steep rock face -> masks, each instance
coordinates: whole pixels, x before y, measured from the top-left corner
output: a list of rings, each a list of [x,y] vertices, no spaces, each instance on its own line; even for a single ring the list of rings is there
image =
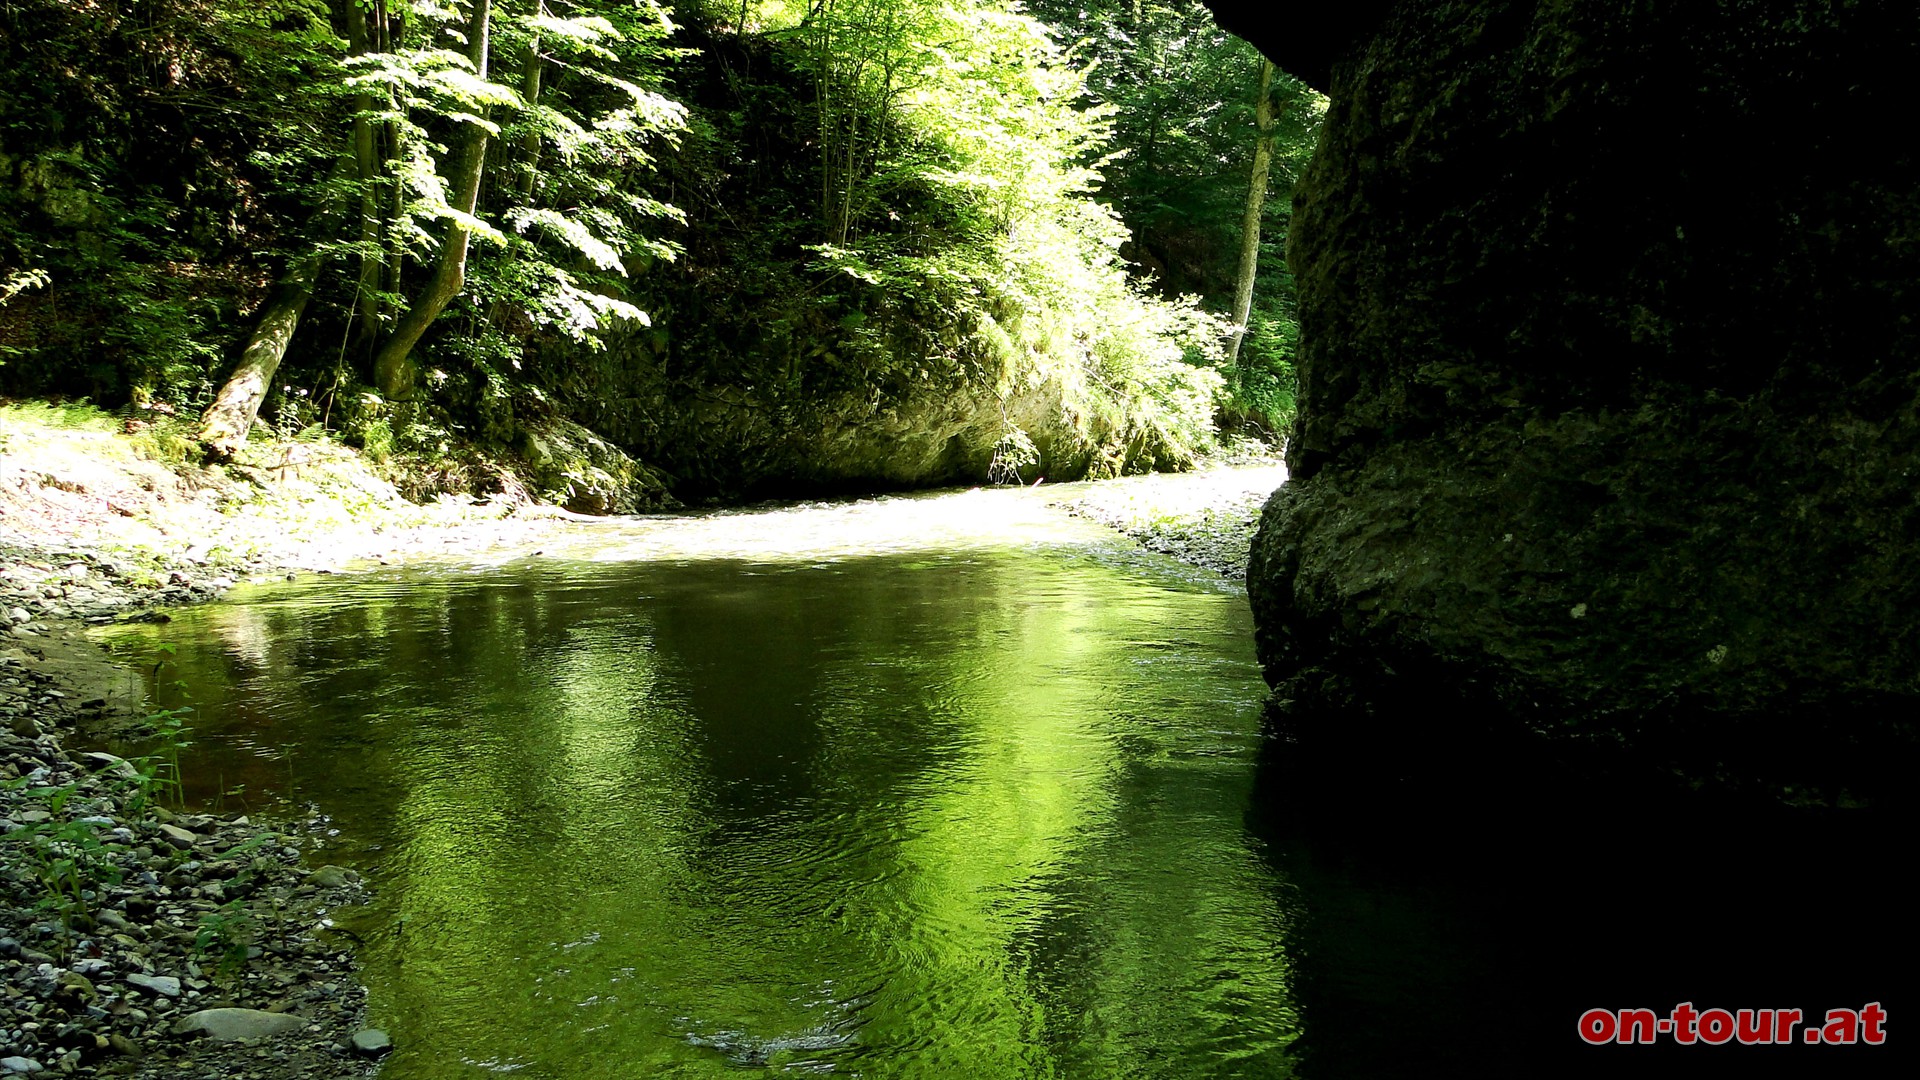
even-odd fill
[[[999,385],[977,374],[954,370],[921,385],[899,378],[848,378],[841,386],[780,385],[779,363],[697,379],[670,371],[671,360],[652,353],[636,335],[614,335],[607,350],[586,356],[560,349],[530,365],[547,383],[564,411],[671,477],[670,486],[684,498],[925,487],[944,484],[1097,478],[1191,465],[1180,449],[1102,405],[1085,381],[1068,382],[1071,372],[1022,372]],[[1007,441],[1009,431],[1026,436],[1024,447]],[[755,374],[766,374],[773,388],[753,384]]]
[[[1291,253],[1302,309],[1301,414],[1289,451],[1293,480],[1267,507],[1249,571],[1260,653],[1282,723],[1305,737],[1399,739],[1453,724],[1432,706],[1463,701],[1487,726],[1621,742],[1685,773],[1839,796],[1885,793],[1908,774],[1920,697],[1920,176],[1904,104],[1905,84],[1920,57],[1920,15],[1910,3],[1797,0],[1622,4],[1597,0],[1406,1],[1374,12],[1330,46],[1333,104],[1318,156],[1297,190]]]

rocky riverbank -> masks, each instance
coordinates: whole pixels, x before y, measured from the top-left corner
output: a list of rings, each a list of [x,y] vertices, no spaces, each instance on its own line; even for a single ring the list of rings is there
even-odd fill
[[[362,1076],[371,1071],[382,1040],[363,1033],[363,996],[347,941],[331,931],[330,911],[366,900],[356,873],[320,864],[326,823],[316,818],[275,822],[170,810],[173,743],[187,737],[167,714],[146,717],[126,679],[78,629],[117,617],[164,618],[164,605],[217,596],[228,575],[174,571],[163,581],[135,582],[108,556],[13,549],[0,554],[0,797],[0,1074],[109,1075],[160,1080]],[[78,751],[88,731],[147,728],[139,756]]]
[[[367,1029],[349,939],[332,928],[331,913],[367,899],[356,873],[324,864],[327,823],[308,814],[273,820],[180,811],[173,801],[172,744],[192,737],[179,716],[149,713],[142,686],[84,638],[85,627],[125,619],[165,621],[170,606],[213,599],[239,581],[331,570],[357,560],[512,557],[577,522],[576,516],[528,502],[411,504],[348,450],[321,444],[259,446],[248,464],[217,470],[168,459],[163,445],[103,429],[96,416],[0,408],[0,1075],[119,1075],[147,1080],[307,1080],[368,1075],[386,1049],[384,1036]],[[113,732],[128,757],[83,750]]]
[[[1126,534],[1149,549],[1238,580],[1245,576],[1250,546],[1264,503],[1287,477],[1284,465],[1253,463],[1183,474],[1156,474],[1081,485],[1075,495],[1059,500],[1055,505]]]

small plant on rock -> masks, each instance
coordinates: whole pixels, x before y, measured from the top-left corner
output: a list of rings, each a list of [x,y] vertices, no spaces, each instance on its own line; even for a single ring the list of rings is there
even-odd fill
[[[48,820],[27,825],[8,836],[9,862],[17,862],[40,886],[37,906],[58,916],[63,925],[71,929],[77,920],[87,915],[98,888],[120,882],[121,870],[111,856],[124,846],[101,840],[94,821],[62,819],[66,804],[79,788],[76,782],[56,788],[43,787],[31,790],[28,794],[44,799],[51,815]]]
[[[1010,427],[994,445],[988,469],[989,482],[1012,484],[1021,482],[1020,469],[1039,464],[1041,458],[1038,448],[1026,431],[1016,427]]]
[[[158,710],[140,721],[132,730],[137,739],[152,743],[152,752],[129,760],[138,774],[136,796],[142,806],[155,795],[177,807],[185,805],[180,753],[193,744],[185,718],[193,711],[188,705],[176,708]]]

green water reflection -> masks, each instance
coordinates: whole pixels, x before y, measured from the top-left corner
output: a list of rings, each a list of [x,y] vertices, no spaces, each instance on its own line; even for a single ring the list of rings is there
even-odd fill
[[[514,565],[470,575],[333,581],[261,591],[247,601],[187,612],[170,626],[117,631],[114,647],[136,654],[173,642],[178,676],[200,708],[202,739],[187,767],[203,798],[240,784],[254,805],[275,792],[317,802],[343,832],[339,858],[366,867],[380,892],[363,954],[376,1017],[400,1047],[384,1072],[389,1078],[721,1076],[756,1067],[879,1077],[1288,1076],[1296,1020],[1285,944],[1296,913],[1244,825],[1261,692],[1242,595],[1091,551],[1044,546],[785,563],[732,560]]]

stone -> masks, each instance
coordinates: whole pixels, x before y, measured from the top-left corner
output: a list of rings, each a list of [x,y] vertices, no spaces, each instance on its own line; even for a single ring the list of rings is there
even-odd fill
[[[187,829],[164,823],[157,826],[158,831],[176,848],[185,849],[192,847],[199,839],[198,835]]]
[[[21,1056],[11,1056],[0,1059],[0,1068],[12,1074],[29,1074],[43,1071],[43,1067],[39,1061]]]
[[[364,1029],[354,1033],[350,1040],[352,1052],[367,1057],[380,1057],[392,1051],[393,1045],[389,1037],[384,1031],[377,1029]]]
[[[125,779],[137,779],[139,775],[134,765],[125,759],[110,753],[96,751],[85,753],[82,757],[102,772]]]
[[[358,873],[338,866],[329,864],[321,867],[309,874],[307,880],[319,888],[338,888],[360,879]]]
[[[98,991],[90,979],[77,972],[69,971],[61,974],[58,978],[58,985],[61,992],[70,994],[80,1001],[91,1002],[98,999]]]
[[[32,615],[21,607],[15,606],[8,609],[7,613],[9,621],[15,624],[25,624],[32,621]]]
[[[135,973],[127,976],[125,980],[128,984],[147,990],[155,994],[169,998],[177,998],[181,992],[181,984],[179,978],[168,976],[153,976],[142,973]]]
[[[307,1021],[295,1015],[242,1008],[214,1008],[193,1012],[176,1023],[173,1030],[176,1035],[204,1035],[216,1041],[250,1041],[301,1030],[307,1026]]]
[[[1287,452],[1291,478],[1267,506],[1250,561],[1249,590],[1275,727],[1359,762],[1380,747],[1405,748],[1410,761],[1486,733],[1595,754],[1623,746],[1662,774],[1833,803],[1898,799],[1920,761],[1912,718],[1920,706],[1920,504],[1912,497],[1920,465],[1920,245],[1887,239],[1920,234],[1920,153],[1905,139],[1907,74],[1920,59],[1920,8],[1789,0],[1767,5],[1517,5],[1498,0],[1389,5],[1363,0],[1319,55],[1332,97],[1316,156],[1298,181],[1288,247],[1300,307],[1299,412]],[[1305,46],[1249,22],[1250,40],[1282,57]],[[1210,0],[1219,10],[1253,14],[1251,0]]]

